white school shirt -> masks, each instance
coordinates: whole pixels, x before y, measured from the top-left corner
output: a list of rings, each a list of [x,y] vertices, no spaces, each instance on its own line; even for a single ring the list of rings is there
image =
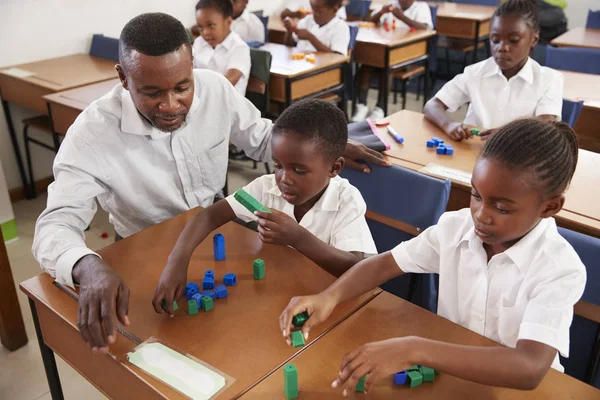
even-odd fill
[[[403,11],[406,17],[416,22],[426,24],[429,29],[433,29],[433,25],[431,11],[429,5],[425,2],[419,1],[415,1],[409,8]],[[391,25],[395,19],[397,29],[411,29],[408,25],[396,17],[390,12],[383,15],[380,22],[383,23],[386,21]],[[380,11],[384,6],[382,5],[374,10],[371,15],[374,15]],[[400,7],[398,1],[395,0],[391,3],[396,7]]]
[[[561,118],[564,80],[563,75],[559,72],[549,68],[541,66],[534,60],[530,58],[516,76],[507,81],[493,58],[485,60],[465,68],[463,73],[458,75],[444,86],[435,96],[448,107],[449,111],[453,112],[466,103],[470,103],[464,123],[486,129],[491,129],[499,127],[520,118],[538,116],[546,114]]]
[[[243,75],[234,86],[240,94],[245,95],[251,68],[250,49],[244,40],[235,32],[230,32],[226,38],[214,48],[209,44],[200,36],[196,38],[193,44],[194,68],[203,69],[208,69],[224,75],[231,69],[239,70]]]
[[[265,28],[263,23],[257,15],[248,11],[248,9],[244,9],[243,13],[238,18],[234,19],[231,26],[231,30],[239,35],[242,40],[247,41],[254,41],[265,42]]]
[[[309,11],[313,8],[311,8],[310,0],[288,0],[282,2],[281,6],[277,10],[277,11],[274,15],[278,16],[286,9],[294,12],[300,10],[301,8]],[[337,16],[343,19],[346,19],[346,13],[345,6],[341,6],[337,13]]]
[[[349,26],[345,21],[336,16],[325,25],[319,26],[314,20],[313,15],[309,15],[298,22],[297,29],[305,29],[312,33],[322,44],[328,47],[334,52],[347,55],[350,38]],[[307,40],[299,40],[295,32],[293,35],[294,40],[297,41],[297,47],[300,51],[307,52],[315,52],[316,48]]]
[[[96,199],[107,213],[119,236],[126,237],[198,206],[208,207],[224,186],[228,162],[229,139],[255,160],[271,160],[270,145],[272,122],[260,118],[260,113],[249,101],[239,94],[223,76],[209,70],[194,70],[195,95],[184,125],[175,132],[167,133],[154,128],[137,110],[127,90],[118,85],[106,95],[89,105],[70,127],[55,159],[53,169],[55,180],[48,188],[47,208],[37,220],[33,246],[33,254],[45,271],[56,277],[59,283],[73,287],[72,267],[83,255],[96,254],[85,246],[84,232],[97,210]]]
[[[337,176],[329,181],[330,183],[322,196],[308,212],[304,215],[299,224],[325,243],[343,251],[354,252],[363,252],[365,256],[377,254],[377,250],[365,218],[366,204],[359,191],[345,179]],[[280,211],[295,219],[294,214],[294,206],[285,200],[276,183],[275,174],[261,176],[247,185],[243,189],[268,208]],[[225,198],[237,216],[246,222],[256,221],[257,217],[243,206],[232,195]]]
[[[495,255],[488,263],[482,240],[475,235],[473,222],[469,208],[443,214],[437,225],[429,228],[416,238],[402,243],[392,250],[392,254],[399,267],[406,272],[439,274],[439,288],[438,311],[439,315],[506,346],[515,348],[519,338],[543,343],[556,349],[566,358],[569,354],[569,330],[573,317],[573,307],[583,294],[586,281],[586,270],[578,255],[568,242],[559,234],[553,218],[544,219],[522,239],[503,253]],[[557,354],[551,367],[563,371]]]

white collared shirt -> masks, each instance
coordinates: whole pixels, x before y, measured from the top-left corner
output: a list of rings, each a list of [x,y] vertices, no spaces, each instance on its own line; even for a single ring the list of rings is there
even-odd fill
[[[365,219],[366,205],[358,189],[351,185],[346,179],[336,176],[330,182],[322,196],[308,212],[304,215],[299,224],[324,242],[340,250],[350,252],[363,252],[365,256],[377,254],[376,247]],[[294,214],[294,206],[285,200],[276,183],[274,174],[259,177],[245,187],[243,189],[268,208],[280,211],[295,219]],[[240,204],[232,195],[226,199],[238,218],[246,222],[256,221],[257,217]]]
[[[491,129],[499,127],[520,118],[538,116],[548,114],[561,118],[564,80],[563,75],[559,72],[549,68],[540,66],[536,61],[530,58],[516,76],[507,81],[493,58],[485,60],[465,68],[464,72],[445,84],[435,97],[447,106],[450,112],[454,112],[464,104],[470,103],[464,123],[485,129]]]
[[[236,90],[241,94],[245,95],[247,85],[250,74],[251,65],[250,52],[249,46],[242,40],[238,34],[232,31],[228,35],[225,39],[214,48],[209,44],[200,36],[196,38],[193,44],[194,68],[203,69],[208,69],[224,75],[231,69],[235,69],[241,72],[242,76],[235,85]]]
[[[310,0],[287,0],[282,2],[282,4],[273,15],[280,16],[281,12],[287,9],[291,11],[298,11],[302,9],[309,11],[313,8],[311,8]],[[337,16],[345,20],[346,18],[346,10],[344,6],[341,6],[337,13]]]
[[[481,240],[475,235],[473,222],[469,208],[443,214],[438,223],[410,241],[402,243],[392,250],[392,254],[399,267],[406,272],[439,274],[439,288],[438,311],[439,315],[506,346],[515,347],[519,339],[526,339],[543,343],[556,349],[567,358],[569,353],[569,330],[573,317],[573,307],[583,294],[586,281],[586,270],[578,255],[568,242],[559,234],[553,218],[544,219],[522,239],[503,253],[495,255],[489,262]],[[563,372],[557,354],[552,367]]]
[[[313,15],[309,15],[298,22],[297,29],[305,29],[312,33],[322,44],[328,47],[334,52],[347,55],[350,38],[350,33],[348,24],[337,16],[323,26],[319,26],[314,20]],[[315,52],[316,48],[307,40],[298,40],[297,36],[294,32],[293,37],[297,42],[297,47],[300,51],[309,52]]]
[[[409,8],[403,11],[406,17],[416,22],[426,24],[429,29],[433,29],[431,10],[429,6],[426,2],[419,1],[415,1]],[[393,21],[396,20],[396,29],[410,29],[410,26],[394,16],[393,13],[390,12],[383,15],[380,22],[383,23],[386,21],[392,26]],[[384,6],[383,5],[376,8],[371,15],[374,15],[380,11]],[[392,3],[395,7],[400,7],[398,1],[396,0],[392,1]]]
[[[56,277],[61,284],[73,286],[72,267],[83,255],[96,254],[85,246],[84,232],[97,210],[96,199],[107,213],[119,236],[126,237],[198,206],[208,207],[224,186],[228,162],[229,141],[244,150],[249,157],[266,161],[271,159],[270,143],[272,122],[260,118],[260,113],[248,100],[241,96],[223,76],[209,70],[194,70],[195,95],[184,126],[172,133],[165,133],[153,127],[137,110],[128,92],[118,85],[109,93],[88,106],[70,127],[55,159],[53,169],[55,180],[48,188],[47,208],[38,218],[33,246],[33,254],[45,271]]]
[[[247,41],[254,41],[265,42],[265,28],[263,23],[257,15],[248,11],[248,9],[244,9],[243,13],[238,18],[234,19],[231,26],[231,30],[239,35],[242,40]]]

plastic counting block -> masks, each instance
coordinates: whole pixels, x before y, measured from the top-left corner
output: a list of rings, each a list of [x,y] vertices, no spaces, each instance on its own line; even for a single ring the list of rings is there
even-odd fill
[[[208,270],[206,271],[205,272],[205,278],[210,278],[214,279],[214,271],[212,270]]]
[[[173,301],[173,308],[172,306],[173,311],[177,311],[178,309],[178,305],[176,301]],[[163,310],[167,311],[166,304],[167,303],[163,300],[161,303],[161,308],[162,306]]]
[[[403,385],[406,383],[407,379],[407,373],[406,371],[402,371],[394,374],[394,383],[397,385]]]
[[[434,374],[435,376],[434,370],[428,367],[422,366],[421,366],[419,370],[421,374],[423,377],[423,381],[426,382],[433,382],[434,380]]]
[[[362,376],[364,377],[360,378],[355,388],[355,391],[358,392],[364,392],[364,386],[366,378],[366,376]]]
[[[284,392],[287,400],[295,399],[299,397],[298,384],[298,372],[294,364],[288,364],[283,368],[284,374]]]
[[[436,375],[440,375],[440,371],[439,371],[435,369],[434,370],[434,374]]]
[[[301,347],[305,345],[305,343],[303,335],[301,331],[293,331],[291,334],[291,339],[293,347],[298,348],[296,347]]]
[[[240,189],[235,192],[234,197],[237,201],[251,212],[254,213],[255,211],[270,212],[270,210],[263,205],[254,198],[249,194],[242,189]]]
[[[225,274],[223,280],[224,284],[227,286],[235,286],[237,281],[236,274]]]
[[[227,288],[223,285],[220,285],[215,287],[214,292],[215,296],[217,299],[224,298],[228,296]]]
[[[189,315],[193,315],[198,314],[198,306],[196,301],[192,299],[191,299],[189,300],[188,301],[188,313]]]
[[[212,298],[208,296],[205,296],[201,298],[201,306],[203,310],[207,312],[208,311],[212,310],[214,307],[214,303]]]
[[[204,291],[200,293],[201,298],[207,296],[213,299],[214,301],[215,297],[215,293],[211,291]]]
[[[446,147],[442,144],[441,144],[437,146],[436,152],[437,154],[444,155],[446,152]]]
[[[448,146],[446,146],[446,149],[445,154],[448,155],[452,155],[454,153],[454,149],[452,147]]]
[[[444,143],[445,142],[441,139],[437,137],[433,137],[431,140],[437,145]]]
[[[214,259],[217,261],[221,261],[225,259],[225,240],[223,235],[219,233],[214,235],[213,240]]]
[[[292,324],[297,327],[302,327],[305,323],[308,320],[309,316],[308,312],[305,311],[296,315],[292,318]]]
[[[199,287],[196,283],[190,282],[186,285],[185,293],[189,300],[195,294],[199,292]]]
[[[198,309],[199,308],[201,307],[201,301],[202,295],[199,293],[197,293],[192,296],[192,300],[196,301]]]
[[[436,142],[433,140],[429,140],[426,142],[426,146],[429,148],[432,148],[437,146]]]
[[[470,131],[471,134],[475,136],[480,136],[480,134],[481,130],[475,128],[471,128]]]
[[[419,371],[419,366],[415,365],[412,366],[406,370],[406,372],[415,371]]]
[[[316,63],[316,59],[314,54],[308,54],[310,55],[306,55],[305,60],[310,63]]]
[[[421,373],[417,371],[411,371],[407,373],[408,377],[409,387],[415,387],[421,385],[423,381],[423,377]]]
[[[214,278],[209,277],[205,277],[202,282],[202,286],[203,290],[209,290],[214,288]]]
[[[254,279],[258,280],[262,280],[266,276],[265,271],[265,264],[263,260],[261,259],[256,259],[253,264],[253,271]]]

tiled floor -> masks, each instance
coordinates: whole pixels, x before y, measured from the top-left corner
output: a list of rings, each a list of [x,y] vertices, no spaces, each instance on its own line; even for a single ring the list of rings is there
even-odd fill
[[[29,340],[29,344],[18,350],[10,353],[0,345],[0,399],[13,400],[50,400],[50,396],[27,299],[24,294],[17,290]],[[14,277],[15,285],[40,273],[40,268],[31,254],[31,248],[36,218],[45,207],[46,195],[30,201],[21,201],[13,205],[20,236],[20,239],[7,245],[10,260]],[[66,363],[57,356],[57,362],[66,399],[77,399],[84,398],[88,400],[106,398]],[[91,228],[86,234],[86,242],[91,249],[99,249],[112,243],[114,231],[108,220],[107,214],[101,208],[91,223]],[[260,164],[256,170],[251,169],[251,163],[237,163],[231,162],[229,170],[229,188],[231,192],[264,173],[264,167]],[[417,102],[412,94],[409,94],[408,109],[421,111],[422,101]],[[390,104],[390,113],[400,110],[400,105]],[[371,90],[369,103],[374,104],[375,93]],[[110,236],[103,240],[101,236],[105,231]]]

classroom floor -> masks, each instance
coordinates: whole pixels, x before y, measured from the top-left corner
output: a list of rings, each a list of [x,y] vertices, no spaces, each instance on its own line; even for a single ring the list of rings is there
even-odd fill
[[[13,400],[51,400],[27,298],[21,291],[17,289],[20,304],[29,340],[28,344],[19,350],[10,352],[0,345],[0,399]],[[40,267],[31,254],[31,249],[36,219],[46,206],[46,195],[41,195],[36,199],[29,201],[25,200],[13,204],[14,211],[20,236],[18,240],[7,245],[8,254],[12,269],[15,285],[40,273]],[[83,398],[87,400],[106,399],[104,395],[97,390],[57,355],[57,363],[66,400]],[[92,222],[90,230],[86,232],[86,242],[89,247],[96,250],[113,243],[114,231],[105,212],[100,208]],[[261,175],[265,173],[264,166],[259,164],[256,170],[252,170],[252,163],[231,162],[229,168],[229,189],[230,193]],[[408,93],[407,110],[422,111],[422,100],[417,102],[414,95]],[[399,111],[401,106],[390,103],[390,113]],[[369,105],[375,104],[375,92],[370,90]],[[104,239],[100,236],[106,232],[109,238]]]

